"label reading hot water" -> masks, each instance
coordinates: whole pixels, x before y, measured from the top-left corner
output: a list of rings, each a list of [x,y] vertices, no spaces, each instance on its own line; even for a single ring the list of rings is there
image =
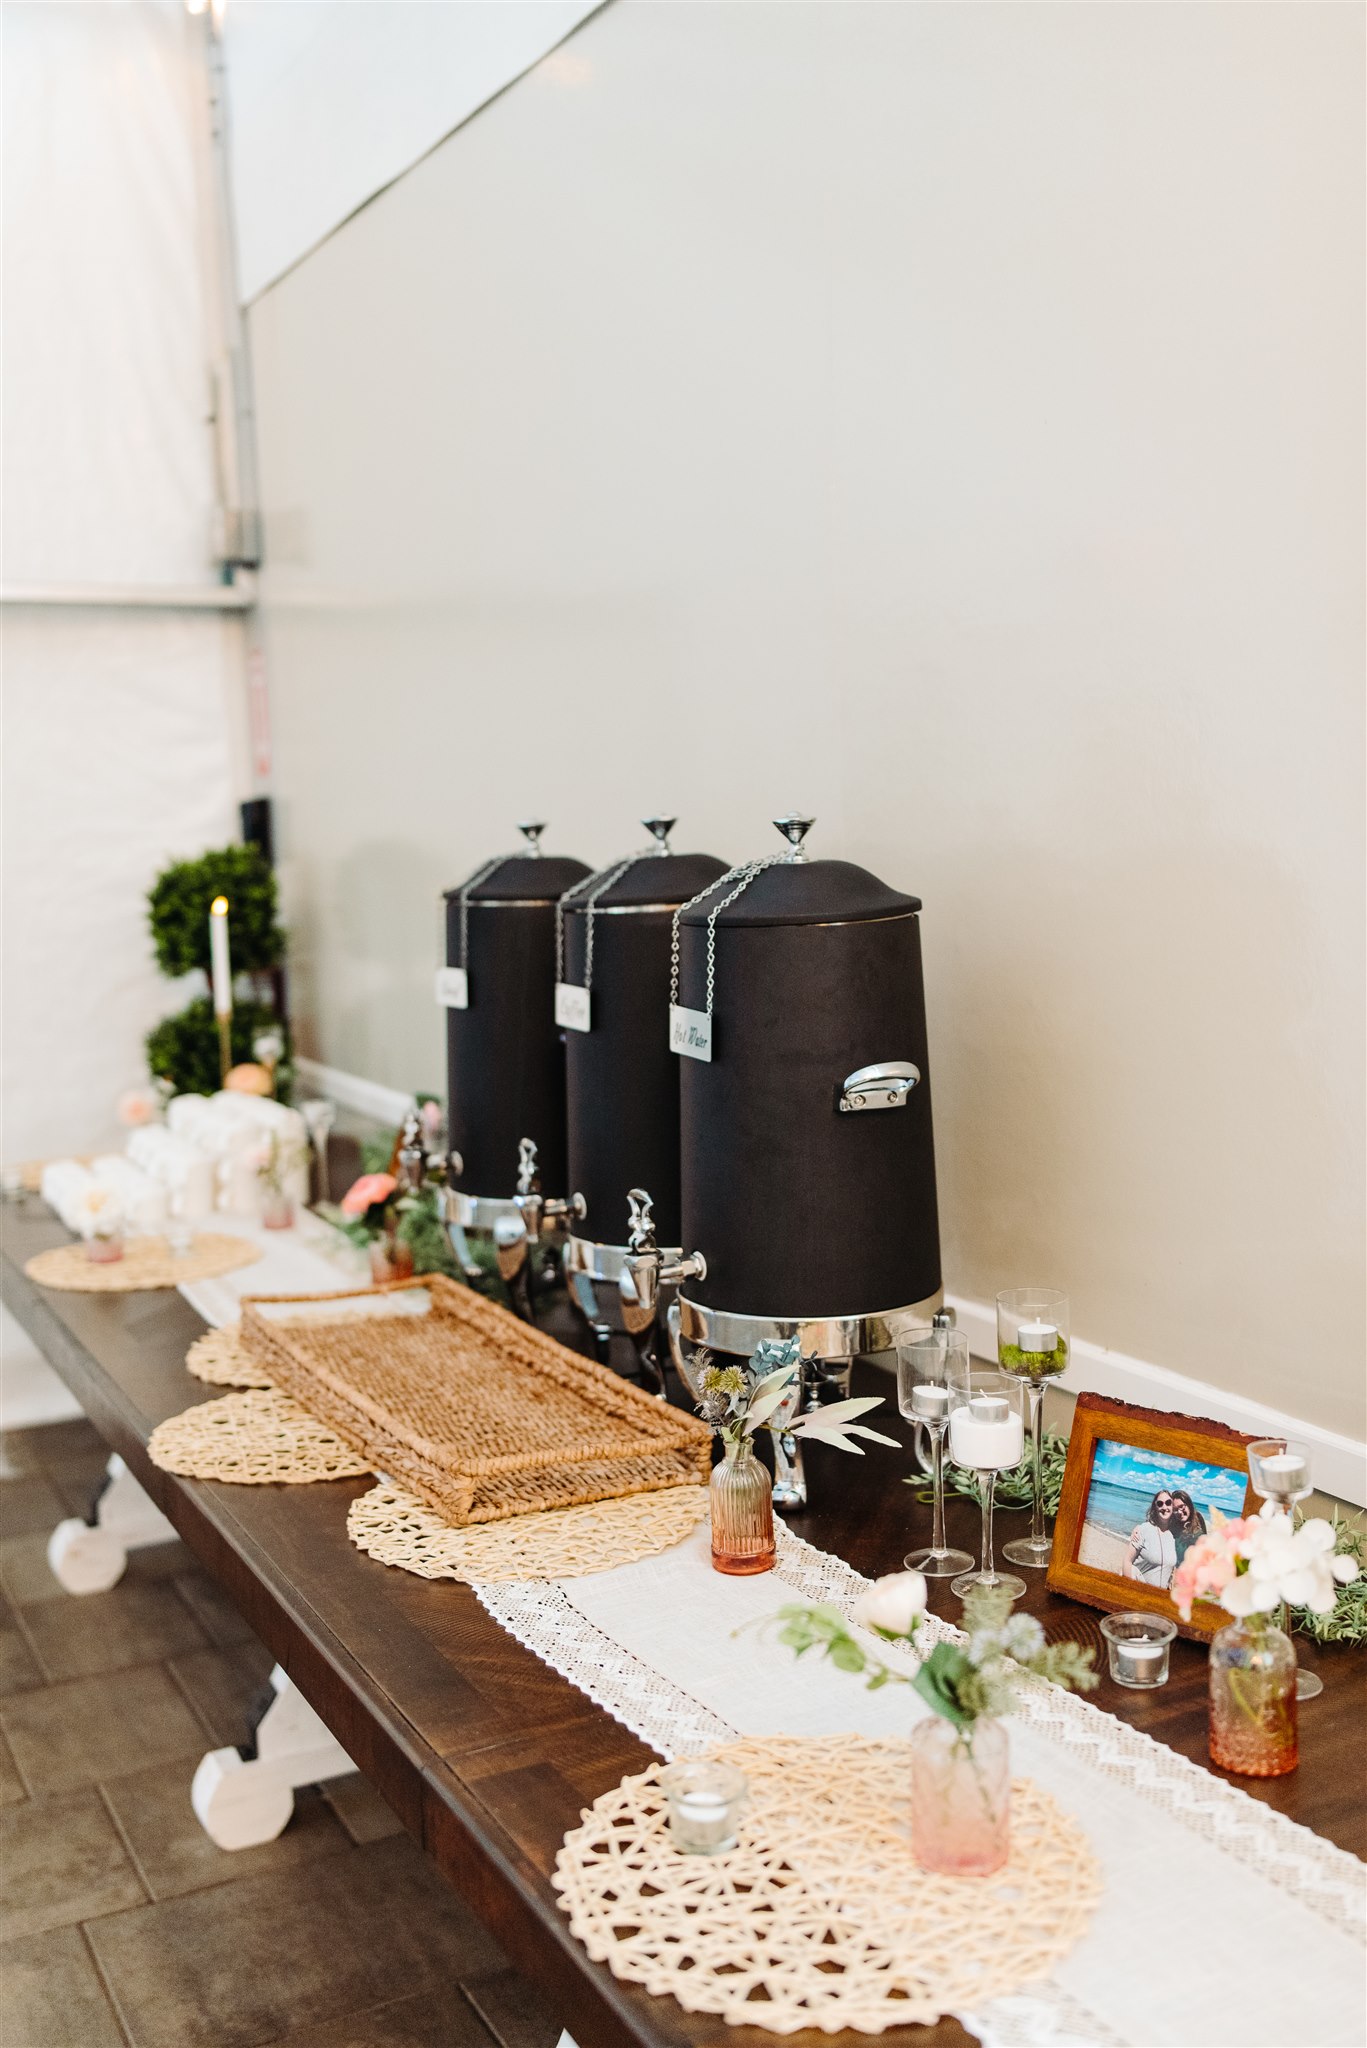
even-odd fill
[[[555,1022],[563,1028],[587,1033],[591,1029],[590,1019],[591,993],[586,987],[558,982],[555,988]]]
[[[711,1048],[712,1022],[709,1013],[671,1004],[669,1038],[671,1050],[677,1054],[711,1063]]]
[[[445,967],[437,969],[435,981],[435,996],[437,1004],[444,1007],[462,1010],[468,1008],[468,981],[466,969],[458,967]]]

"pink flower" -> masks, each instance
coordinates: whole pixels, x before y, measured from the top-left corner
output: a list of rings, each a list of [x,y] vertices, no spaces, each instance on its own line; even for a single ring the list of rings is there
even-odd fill
[[[160,1100],[155,1090],[149,1087],[129,1089],[119,1096],[116,1105],[116,1114],[121,1124],[129,1128],[145,1126],[157,1120],[160,1109]]]
[[[372,1173],[360,1177],[347,1192],[340,1205],[343,1213],[353,1217],[361,1217],[374,1205],[385,1202],[395,1191],[397,1183],[392,1175],[385,1173]]]

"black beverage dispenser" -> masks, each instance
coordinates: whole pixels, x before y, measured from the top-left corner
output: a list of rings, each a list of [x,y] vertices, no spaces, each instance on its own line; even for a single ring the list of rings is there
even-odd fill
[[[541,852],[542,822],[521,823],[527,849],[487,860],[463,883],[446,893],[446,967],[438,975],[438,998],[446,1006],[449,1146],[445,1218],[462,1265],[473,1265],[466,1232],[494,1239],[500,1267],[524,1313],[529,1312],[527,1256],[548,1227],[563,1227],[573,1212],[566,1162],[564,1050],[555,1018],[556,905],[567,889],[591,873],[584,862]]]
[[[560,904],[558,1014],[565,1031],[568,1185],[584,1198],[584,1215],[573,1224],[564,1257],[571,1294],[597,1335],[604,1355],[611,1331],[626,1326],[636,1343],[642,1378],[653,1391],[664,1390],[654,1346],[655,1315],[643,1320],[626,1313],[618,1287],[627,1247],[630,1189],[646,1187],[653,1197],[655,1227],[668,1256],[677,1256],[681,1241],[679,1065],[660,1026],[670,987],[673,912],[726,871],[726,863],[710,855],[673,853],[667,841],[674,819],[643,819],[655,843],[570,887]]]
[[[900,893],[857,865],[804,855],[808,818],[776,820],[790,851],[732,870],[682,910],[668,1033],[680,1059],[682,1256],[666,1258],[648,1227],[636,1231],[625,1265],[622,1291],[644,1303],[665,1283],[680,1289],[667,1318],[677,1364],[687,1380],[691,1353],[699,1347],[744,1359],[762,1340],[798,1337],[810,1399],[823,1379],[843,1380],[855,1355],[883,1352],[930,1323],[943,1301],[918,899]],[[803,1496],[800,1470],[781,1457],[775,1498],[791,1504]]]

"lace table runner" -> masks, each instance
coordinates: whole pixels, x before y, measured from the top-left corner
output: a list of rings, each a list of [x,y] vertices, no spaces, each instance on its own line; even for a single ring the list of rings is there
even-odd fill
[[[1083,1828],[1101,1867],[1105,1890],[1090,1930],[1044,1986],[956,2016],[990,2048],[1276,2048],[1313,2041],[1316,2048],[1360,2048],[1364,2038],[1364,1866],[1331,1844],[1081,1699],[1032,1682],[1010,1727],[1013,1773],[1033,1778]],[[584,1579],[475,1587],[484,1605],[517,1638],[665,1756],[695,1753],[743,1738],[774,1735],[902,1737],[927,1708],[901,1685],[869,1694],[854,1678],[807,1658],[800,1665],[759,1626],[787,1600],[829,1601],[848,1612],[866,1582],[841,1562],[782,1531],[776,1573],[736,1580],[711,1571],[706,1527],[660,1556]],[[932,1637],[954,1634],[945,1623],[931,1622]],[[1313,1713],[1308,1713],[1304,1739],[1314,1741]]]

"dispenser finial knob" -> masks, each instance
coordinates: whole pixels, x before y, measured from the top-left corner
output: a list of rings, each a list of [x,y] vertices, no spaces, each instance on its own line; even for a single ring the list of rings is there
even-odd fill
[[[645,817],[640,821],[657,842],[655,851],[660,855],[666,855],[670,852],[669,835],[677,821],[674,817]]]
[[[517,828],[527,839],[532,857],[541,857],[540,837],[546,828],[546,821],[526,820],[518,822]]]
[[[795,861],[804,861],[807,857],[802,845],[805,837],[815,821],[814,817],[797,814],[787,814],[772,820],[775,826],[789,842],[793,850],[790,858]]]

